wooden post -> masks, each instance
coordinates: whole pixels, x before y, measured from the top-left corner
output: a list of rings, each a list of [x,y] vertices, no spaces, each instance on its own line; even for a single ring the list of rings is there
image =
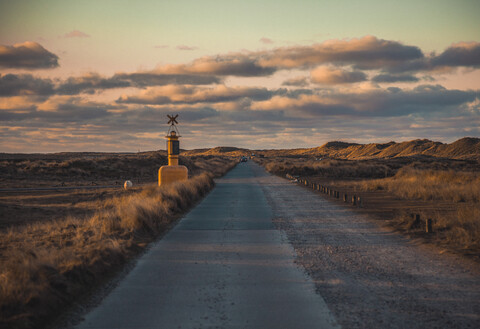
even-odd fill
[[[352,197],[352,205],[354,205],[355,207],[356,203],[356,197],[354,194]]]
[[[413,227],[420,227],[421,225],[421,223],[420,214],[412,214],[413,219],[414,217]]]
[[[359,195],[357,198],[357,205],[360,207],[362,207],[363,203],[362,205],[362,199]]]
[[[348,201],[348,196],[345,192],[343,195],[343,201],[346,202]]]
[[[428,218],[426,221],[426,233],[431,233],[433,232],[432,228],[432,224],[433,222],[431,218]]]

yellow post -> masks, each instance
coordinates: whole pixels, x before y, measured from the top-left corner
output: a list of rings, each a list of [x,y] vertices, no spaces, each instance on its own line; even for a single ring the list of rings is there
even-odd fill
[[[182,165],[178,165],[178,159],[180,151],[179,138],[180,137],[177,133],[175,125],[176,121],[177,115],[175,117],[168,115],[171,124],[172,124],[166,137],[167,139],[168,162],[168,166],[163,166],[159,169],[158,174],[158,185],[164,185],[179,181],[188,180],[188,169]]]
[[[178,164],[179,145],[178,136],[177,136],[175,131],[171,131],[170,135],[167,135],[166,137],[168,141],[167,140],[168,158],[168,165],[171,166],[177,166]]]

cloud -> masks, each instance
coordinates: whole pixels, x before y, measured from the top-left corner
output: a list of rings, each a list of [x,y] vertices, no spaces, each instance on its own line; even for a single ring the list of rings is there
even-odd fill
[[[339,66],[350,65],[357,69],[380,69],[410,60],[424,58],[423,52],[417,47],[404,45],[398,42],[379,39],[372,36],[367,36],[359,39],[343,40],[332,40],[319,44],[308,46],[300,46],[280,48],[266,51],[234,53],[222,55],[201,57],[188,64],[160,66],[156,71],[160,73],[179,74],[205,74],[241,76],[247,77],[252,76],[267,76],[283,69],[308,69],[324,64],[331,64]]]
[[[461,66],[470,67],[480,67],[480,43],[474,42],[469,43],[461,43],[455,44],[448,48],[438,56],[434,56],[431,61],[431,65],[434,67],[444,67],[442,66],[455,67]]]
[[[198,107],[184,106],[180,106],[173,109],[170,107],[155,107],[145,106],[142,108],[138,108],[134,111],[125,111],[121,114],[129,120],[127,121],[133,122],[128,126],[135,131],[139,131],[146,126],[153,129],[157,129],[159,125],[165,125],[164,121],[168,114],[172,114],[172,111],[179,114],[182,122],[196,122],[220,116],[220,112],[211,107],[205,106]],[[151,124],[146,122],[151,122]]]
[[[160,49],[164,49],[170,47],[167,45],[155,45],[154,48]]]
[[[201,57],[188,64],[168,65],[157,68],[154,72],[168,74],[198,74],[247,77],[268,76],[280,70],[303,69],[311,69],[315,67],[328,65],[340,67],[345,66],[352,67],[356,73],[362,70],[379,70],[384,73],[397,74],[401,73],[452,69],[459,66],[476,67],[480,66],[480,43],[464,43],[453,45],[437,56],[433,54],[425,56],[420,48],[395,41],[380,39],[373,36],[366,36],[361,38],[345,40],[336,39],[308,46],[296,46],[279,48],[254,52],[241,52]],[[359,74],[355,77],[360,79]]]
[[[230,55],[212,57],[202,57],[189,64],[168,65],[157,68],[154,72],[161,74],[204,75],[237,76],[245,77],[260,76],[267,76],[273,74],[277,69],[270,67],[263,67],[257,63],[257,60],[244,54],[232,54]]]
[[[154,105],[177,104],[215,103],[226,102],[231,102],[239,100],[243,98],[247,98],[253,101],[264,100],[271,98],[274,93],[265,88],[261,88],[239,87],[233,88],[220,85],[213,88],[168,85],[170,86],[151,88],[140,94],[131,96],[123,95],[116,101],[117,103],[132,104],[150,104]]]
[[[91,150],[137,151],[139,144],[144,149],[158,149],[163,135],[158,129],[165,126],[166,114],[179,113],[181,122],[182,147],[187,148],[227,145],[255,148],[286,147],[299,147],[318,146],[327,141],[340,138],[359,142],[372,141],[439,136],[443,138],[459,137],[480,133],[478,114],[479,91],[450,90],[438,85],[424,85],[409,89],[394,88],[362,90],[356,88],[348,92],[346,88],[338,89],[272,90],[257,88],[217,86],[213,88],[171,85],[147,89],[137,97],[168,97],[168,103],[147,105],[122,103],[94,102],[79,96],[53,96],[45,102],[32,105],[19,104],[18,108],[0,108],[0,133],[5,146],[2,151],[21,149],[26,151]],[[228,110],[223,110],[226,104],[235,104]],[[208,131],[209,139],[204,137]],[[255,135],[255,142],[250,136]]]
[[[468,43],[459,43],[451,46],[438,55],[432,54],[427,57],[415,59],[398,63],[389,67],[385,67],[382,71],[393,73],[397,73],[429,71],[445,72],[449,72],[458,67],[463,67],[480,68],[480,43],[474,42]]]
[[[0,74],[0,131],[3,150],[41,151],[76,150],[137,150],[139,145],[147,149],[157,149],[164,136],[158,127],[165,127],[165,114],[180,113],[183,148],[225,145],[248,147],[303,147],[319,145],[328,140],[343,138],[355,141],[377,141],[382,139],[429,138],[433,136],[452,136],[480,134],[480,90],[455,90],[432,84],[416,85],[428,75],[432,75],[465,67],[478,68],[478,43],[463,43],[452,45],[440,53],[424,55],[419,48],[373,37],[365,37],[360,39],[334,40],[308,46],[296,46],[251,52],[245,51],[198,58],[189,63],[161,66],[149,71],[123,72],[108,76],[92,73],[64,79],[44,78],[28,74]],[[277,72],[274,81],[281,77],[299,76],[284,81],[282,85],[288,88],[271,89],[259,87],[266,79],[230,79],[226,77],[267,77]],[[139,88],[135,91],[113,91],[97,96],[90,95],[114,88]],[[242,84],[247,80],[250,86],[229,86],[223,84],[238,80]],[[413,87],[401,88],[393,82],[414,82]],[[204,140],[205,132],[216,134]],[[4,46],[0,58],[4,60]],[[7,51],[16,51],[12,45]]]
[[[309,82],[307,78],[305,77],[296,77],[294,78],[288,79],[283,82],[282,85],[285,86],[289,86],[304,87],[309,85]]]
[[[166,74],[151,72],[139,72],[137,73],[119,73],[114,75],[112,79],[126,80],[130,82],[132,86],[140,87],[155,86],[160,86],[172,84],[206,85],[211,84],[217,84],[221,82],[221,81],[218,77],[211,75],[178,74]]]
[[[404,75],[384,74],[380,74],[375,76],[372,78],[372,81],[380,83],[385,83],[404,82],[418,82],[419,80],[418,78],[412,75]]]
[[[413,59],[422,58],[423,54],[419,48],[414,46],[407,46],[395,41],[384,40],[371,36],[367,36],[359,39],[341,40],[330,40],[323,43],[310,46],[280,48],[270,52],[259,54],[259,64],[265,67],[288,68],[309,68],[323,64],[348,65],[352,65],[356,68],[361,69],[378,69],[395,63]]]
[[[214,76],[192,75],[183,75],[179,74],[175,75],[147,73],[120,73],[110,77],[106,77],[102,76],[97,73],[91,73],[76,77],[70,77],[65,80],[60,81],[35,77],[29,74],[22,74],[18,75],[14,74],[0,75],[0,96],[6,97],[39,95],[37,96],[64,95],[93,94],[108,89],[133,87],[142,88],[153,86],[178,85],[204,85],[217,84],[221,82],[219,78]]]
[[[34,121],[41,126],[54,126],[59,123],[63,125],[71,123],[79,124],[83,122],[91,123],[109,116],[109,109],[112,109],[112,106],[105,104],[86,101],[78,97],[57,97],[39,105],[36,105],[25,108],[13,110],[0,110],[0,121]]]
[[[183,45],[179,45],[176,47],[178,50],[191,51],[198,49],[198,47]]]
[[[338,69],[324,66],[320,66],[311,72],[311,81],[318,84],[330,84],[328,85],[354,83],[368,80],[366,74],[360,71],[347,71],[342,69]]]
[[[57,94],[62,95],[74,95],[82,93],[87,93],[92,94],[99,90],[109,89],[116,88],[123,88],[131,86],[131,83],[115,76],[110,78],[106,78],[102,77],[98,74],[94,73],[90,73],[80,77],[71,77],[66,80],[59,85],[55,90]]]
[[[61,95],[75,95],[83,93],[92,94],[100,90],[115,88],[122,88],[131,86],[131,82],[114,77],[110,78],[106,78],[94,73],[90,73],[86,75],[78,77],[71,77],[63,81],[54,81],[47,79],[35,77],[29,74],[19,74],[21,75],[9,74],[0,76],[0,96],[6,96],[8,97],[21,95],[26,96],[36,95],[40,96]]]
[[[251,106],[254,110],[281,110],[297,112],[312,115],[348,115],[354,117],[364,116],[375,117],[391,116],[389,117],[403,116],[415,113],[446,113],[461,108],[465,104],[473,102],[479,96],[479,91],[473,91],[449,90],[439,85],[422,85],[411,89],[403,90],[399,88],[377,89],[356,92],[356,93],[327,90],[308,95],[303,93],[296,98],[281,96],[276,96],[269,100],[257,102]]]
[[[12,74],[2,75],[0,73],[0,96],[20,96],[40,95],[45,96],[54,94],[54,85],[50,79],[44,79],[36,78],[29,74],[17,75]]]
[[[62,36],[65,38],[88,38],[91,36],[87,34],[78,30],[74,30]]]
[[[259,40],[261,43],[268,44],[272,44],[275,42],[272,39],[264,37],[263,37]]]
[[[58,56],[48,51],[39,44],[35,42],[28,41],[23,43],[9,46],[0,45],[0,67],[7,68],[39,69],[52,68],[58,67]]]

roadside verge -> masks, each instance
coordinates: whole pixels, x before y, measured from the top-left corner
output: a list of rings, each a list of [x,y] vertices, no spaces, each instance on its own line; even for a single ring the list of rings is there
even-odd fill
[[[13,227],[0,233],[1,266],[0,271],[0,328],[34,328],[43,327],[81,296],[97,286],[137,255],[151,242],[155,240],[170,228],[180,216],[190,209],[214,187],[213,175],[205,172],[183,182],[179,182],[164,187],[148,186],[137,192],[119,197],[114,197],[101,202],[98,210],[93,216],[85,218],[68,218],[58,221],[44,223],[40,222],[20,227]],[[236,165],[232,159],[224,162],[221,168],[217,165],[215,173],[220,177]]]

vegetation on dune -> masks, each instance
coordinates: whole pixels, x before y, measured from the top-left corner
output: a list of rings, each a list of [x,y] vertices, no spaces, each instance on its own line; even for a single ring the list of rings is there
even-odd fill
[[[188,180],[161,187],[153,185],[102,201],[94,215],[86,218],[67,218],[58,221],[42,222],[7,229],[0,232],[0,327],[5,326],[9,328],[39,328],[60,310],[97,284],[101,283],[105,276],[120,268],[127,260],[135,255],[167,229],[178,217],[206,194],[213,186],[213,174],[205,171],[214,171],[217,176],[222,175],[236,164],[234,160],[214,159],[202,161],[197,159],[198,165],[202,167],[204,172]]]
[[[420,139],[396,143],[397,142],[381,143],[361,144],[341,142],[329,142],[319,147],[305,149],[263,150],[257,152],[268,157],[288,156],[321,157],[325,157],[341,159],[373,159],[386,158],[409,157],[413,156],[456,159],[480,159],[480,138],[465,137],[449,144],[446,144],[425,139]]]
[[[432,218],[435,220],[434,225],[434,235],[430,237],[433,241],[442,246],[460,251],[466,254],[478,257],[480,256],[480,204],[468,204],[460,205],[455,212],[440,212],[424,211],[420,212],[420,222],[417,222],[412,214],[405,212],[398,213],[393,219],[392,225],[403,231],[410,233],[417,234],[424,232],[422,221],[424,221],[428,218]]]
[[[394,172],[391,166],[378,162],[363,162],[343,160],[337,160],[327,159],[319,161],[314,159],[282,159],[271,161],[271,159],[264,160],[260,159],[258,161],[264,164],[265,168],[270,172],[279,175],[284,175],[288,173],[292,175],[305,176],[314,175],[331,178],[358,178],[385,177],[393,175]]]
[[[410,167],[406,167],[399,170],[394,176],[387,179],[367,180],[358,185],[365,190],[369,190],[384,189],[402,198],[409,199],[434,200],[440,200],[458,202],[480,202],[480,172],[460,172],[452,170],[415,169]]]
[[[162,152],[148,152],[137,154],[130,154],[122,156],[113,154],[91,157],[84,156],[83,153],[71,154],[69,158],[56,157],[34,158],[21,158],[17,155],[10,158],[0,158],[0,179],[7,184],[17,187],[38,186],[42,181],[44,185],[58,184],[56,185],[88,184],[102,182],[108,185],[116,182],[120,184],[123,180],[135,177],[136,182],[148,182],[156,179],[157,171],[159,167],[168,163],[167,156]],[[192,176],[205,170],[205,163],[213,161],[224,162],[226,157],[203,155],[198,156],[180,156],[179,164],[187,166]],[[208,166],[209,169],[215,169],[215,166]]]

